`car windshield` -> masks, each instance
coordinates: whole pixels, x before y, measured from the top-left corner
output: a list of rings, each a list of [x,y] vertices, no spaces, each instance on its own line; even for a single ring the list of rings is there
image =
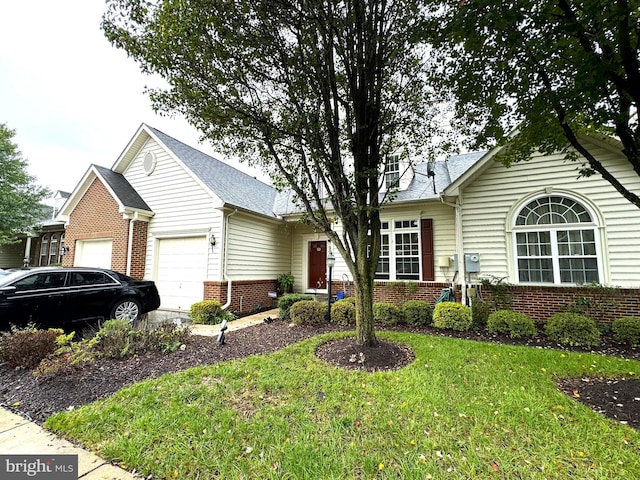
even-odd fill
[[[13,268],[8,270],[5,270],[6,274],[5,276],[0,276],[0,287],[5,286],[11,284],[15,280],[20,278],[31,271],[33,269],[25,268]]]

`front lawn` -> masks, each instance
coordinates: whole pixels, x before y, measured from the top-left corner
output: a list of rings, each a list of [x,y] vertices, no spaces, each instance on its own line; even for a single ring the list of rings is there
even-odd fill
[[[369,479],[374,478],[431,479],[607,479],[640,478],[640,432],[601,416],[556,390],[555,378],[588,375],[614,377],[640,374],[640,362],[601,356],[477,342],[418,334],[381,332],[378,337],[410,345],[417,357],[413,363],[399,371],[379,373],[346,370],[326,365],[314,356],[315,348],[328,339],[347,335],[338,332],[316,337],[271,354],[195,368],[130,386],[108,399],[48,418],[46,427],[96,451],[100,455],[156,479]]]

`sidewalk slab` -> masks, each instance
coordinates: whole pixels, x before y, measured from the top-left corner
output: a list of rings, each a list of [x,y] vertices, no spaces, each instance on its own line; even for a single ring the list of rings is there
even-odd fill
[[[139,477],[108,462],[96,455],[75,445],[70,442],[44,430],[39,426],[3,408],[0,408],[0,454],[7,455],[11,454],[38,455],[55,454],[78,455],[78,478],[84,480],[132,480]]]

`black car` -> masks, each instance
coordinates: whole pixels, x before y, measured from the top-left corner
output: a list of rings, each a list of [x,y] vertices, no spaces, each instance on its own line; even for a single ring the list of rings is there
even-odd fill
[[[40,327],[67,327],[78,322],[114,319],[126,319],[134,322],[144,313],[157,309],[160,305],[160,298],[154,282],[135,279],[114,271],[105,269],[74,267],[70,268],[50,267],[38,267],[27,270],[17,270],[0,279],[0,330],[6,330],[12,325],[21,326],[32,323]]]

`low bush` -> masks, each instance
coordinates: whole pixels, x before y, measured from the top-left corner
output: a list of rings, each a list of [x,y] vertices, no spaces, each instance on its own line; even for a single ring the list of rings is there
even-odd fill
[[[395,325],[401,322],[402,316],[401,308],[396,304],[389,302],[376,302],[373,306],[373,312],[374,322],[383,325]]]
[[[192,304],[189,312],[189,316],[195,324],[214,324],[221,323],[221,317],[224,311],[222,310],[220,302],[213,300],[205,300]]]
[[[406,323],[413,325],[431,325],[433,322],[433,310],[431,305],[429,302],[422,300],[409,300],[402,305],[402,314]]]
[[[355,325],[356,321],[355,297],[349,297],[335,302],[331,305],[331,323],[344,326]]]
[[[81,341],[74,341],[75,332],[70,332],[72,333],[59,335],[56,340],[58,347],[54,354],[50,355],[41,361],[33,374],[42,378],[49,378],[70,373],[86,365],[93,363],[99,354],[94,348],[97,341],[96,337],[82,339]]]
[[[612,322],[611,329],[613,333],[613,338],[618,342],[627,344],[633,347],[637,347],[640,346],[640,317],[630,316],[618,318]]]
[[[313,296],[306,294],[288,294],[281,296],[278,300],[279,318],[284,319],[290,318],[290,310],[291,306],[298,302],[302,301],[306,301],[313,300]]]
[[[0,359],[11,368],[21,368],[30,369],[35,367],[45,358],[49,355],[55,352],[58,347],[56,341],[57,337],[65,332],[60,329],[53,329],[43,330],[37,329],[33,326],[27,326],[25,329],[13,328],[7,333],[0,335]]]
[[[141,338],[141,330],[134,330],[131,324],[126,320],[108,320],[102,326],[95,337],[97,341],[95,347],[98,352],[108,358],[124,358],[133,354],[136,350],[136,344]]]
[[[491,307],[488,303],[483,301],[479,297],[474,297],[471,302],[472,316],[472,329],[480,329],[484,328],[487,324],[488,318],[491,311]]]
[[[588,347],[599,345],[601,334],[593,320],[588,317],[574,313],[559,313],[550,317],[547,321],[545,328],[546,335],[552,340],[564,345]]]
[[[505,334],[512,338],[522,338],[536,336],[537,330],[531,318],[526,314],[509,310],[499,310],[490,314],[487,321],[487,330],[491,333],[498,333]]]
[[[314,300],[303,300],[295,303],[290,307],[290,318],[295,325],[317,325],[325,322],[327,311],[327,304],[323,302],[319,302]]]
[[[458,330],[459,331],[466,331],[471,329],[472,325],[472,312],[470,307],[456,302],[441,302],[436,305],[433,315],[433,325],[438,328]]]

